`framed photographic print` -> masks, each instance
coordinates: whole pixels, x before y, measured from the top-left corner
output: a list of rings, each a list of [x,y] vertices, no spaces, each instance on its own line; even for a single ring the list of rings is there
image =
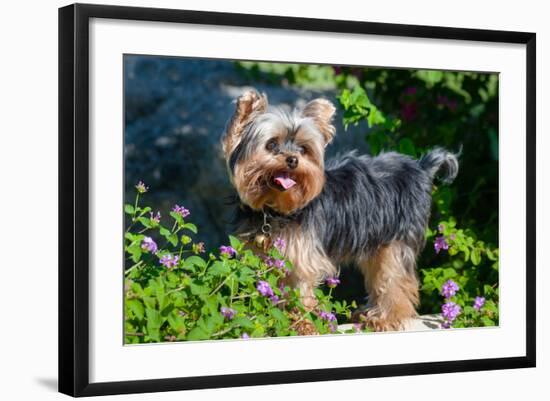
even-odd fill
[[[83,396],[530,367],[535,366],[535,34],[531,33],[223,13],[78,4],[59,9],[59,391],[74,396]]]

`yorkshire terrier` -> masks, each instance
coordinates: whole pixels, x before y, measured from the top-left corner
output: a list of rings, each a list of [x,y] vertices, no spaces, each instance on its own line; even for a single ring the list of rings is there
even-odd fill
[[[440,172],[442,182],[451,183],[459,172],[456,154],[436,147],[418,160],[395,152],[382,153],[375,157],[350,152],[324,163],[325,147],[334,139],[335,131],[332,120],[336,110],[330,101],[320,98],[311,101],[303,109],[290,112],[269,105],[266,95],[251,90],[237,98],[235,112],[227,124],[222,140],[222,146],[231,182],[237,190],[240,200],[237,231],[241,238],[263,249],[272,238],[281,237],[286,243],[285,256],[293,265],[287,284],[299,289],[304,305],[309,308],[317,306],[313,290],[327,278],[337,276],[340,264],[354,264],[363,272],[368,298],[366,310],[361,313],[363,322],[376,331],[402,330],[407,320],[417,315],[416,310],[419,301],[416,259],[425,244],[425,234],[430,214],[432,185],[435,175]]]

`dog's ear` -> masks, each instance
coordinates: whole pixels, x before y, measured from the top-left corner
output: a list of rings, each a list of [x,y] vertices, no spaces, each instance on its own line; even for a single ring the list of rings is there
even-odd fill
[[[319,98],[309,102],[305,107],[302,113],[303,116],[311,118],[315,123],[324,137],[326,145],[330,143],[334,137],[336,129],[332,124],[332,120],[336,110],[333,104],[329,101],[323,98]]]
[[[267,110],[268,104],[267,96],[265,94],[261,94],[254,90],[249,90],[237,98],[235,111],[228,124],[222,139],[222,145],[224,154],[227,159],[240,141],[244,127],[254,118]]]

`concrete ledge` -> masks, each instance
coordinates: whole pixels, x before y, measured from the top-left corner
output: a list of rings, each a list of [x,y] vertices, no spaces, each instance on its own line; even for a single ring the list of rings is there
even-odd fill
[[[406,324],[405,331],[425,331],[441,329],[444,321],[440,314],[434,314],[432,315],[425,315],[419,316],[414,319],[410,319]],[[338,330],[343,332],[349,330],[353,330],[354,328],[353,324],[344,324],[338,326]]]

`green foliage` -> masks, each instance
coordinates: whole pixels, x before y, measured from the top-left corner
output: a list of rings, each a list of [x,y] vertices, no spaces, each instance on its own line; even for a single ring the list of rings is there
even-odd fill
[[[440,312],[441,296],[441,289],[449,279],[458,284],[460,290],[449,300],[461,306],[462,312],[454,323],[452,327],[473,327],[498,325],[498,282],[499,254],[498,249],[477,239],[473,231],[456,228],[456,221],[452,218],[441,222],[436,230],[428,230],[427,237],[429,243],[443,241],[449,246],[445,253],[441,250],[435,267],[425,267],[420,269],[421,277],[421,290],[423,301],[427,310],[432,313]],[[473,308],[474,301],[476,296],[483,296],[486,302],[479,312]]]
[[[168,341],[223,339],[247,337],[293,336],[303,334],[312,334],[311,329],[319,334],[338,333],[335,323],[322,318],[320,311],[332,313],[340,319],[349,319],[354,304],[333,300],[330,291],[326,294],[318,289],[317,294],[319,303],[314,311],[307,310],[301,303],[299,291],[284,284],[284,279],[292,267],[289,261],[284,261],[284,267],[278,267],[271,262],[283,259],[278,249],[272,247],[267,254],[268,260],[256,255],[237,238],[230,236],[229,242],[235,254],[230,251],[205,254],[203,245],[191,239],[198,231],[196,226],[185,220],[181,213],[171,212],[171,228],[162,225],[166,223],[145,216],[152,209],[139,206],[139,192],[134,205],[125,205],[124,211],[128,215],[129,223],[125,236],[125,250],[127,258],[127,267],[125,271],[125,342],[129,344]],[[258,287],[261,282],[266,282],[273,294],[262,295]],[[303,327],[309,324],[309,331],[304,332]]]
[[[433,211],[429,227],[443,227],[443,231],[427,229],[427,245],[418,262],[420,278],[422,282],[420,313],[439,313],[443,301],[440,294],[441,286],[450,278],[460,285],[460,291],[451,299],[461,306],[462,312],[453,323],[455,327],[488,326],[498,324],[498,249],[494,244],[498,242],[498,75],[490,73],[392,69],[332,66],[333,74],[326,73],[328,66],[263,63],[259,65],[248,63],[245,69],[255,72],[254,79],[265,79],[267,74],[270,82],[291,83],[306,87],[336,88],[344,127],[364,124],[365,138],[373,155],[386,151],[396,151],[417,158],[435,146],[440,146],[456,151],[462,149],[460,157],[460,171],[456,181],[450,186],[436,186],[433,193]],[[487,300],[480,312],[473,309],[472,303],[476,296],[484,296]],[[434,251],[436,238],[448,244],[448,250]],[[309,76],[324,78],[306,81]]]

